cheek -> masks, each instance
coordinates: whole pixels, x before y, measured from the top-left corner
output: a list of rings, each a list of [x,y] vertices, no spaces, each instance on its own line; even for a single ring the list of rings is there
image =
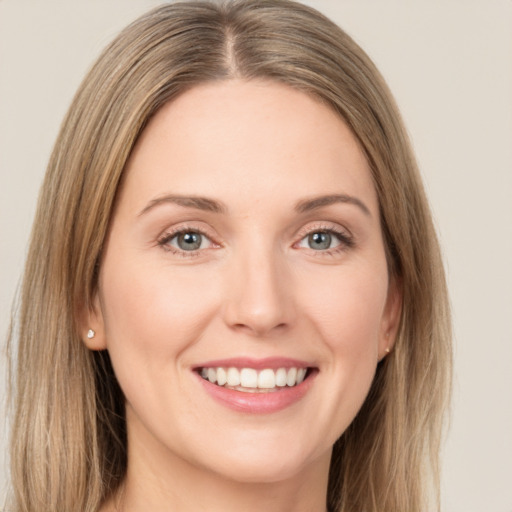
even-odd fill
[[[336,420],[332,423],[337,425],[336,437],[347,428],[363,404],[375,375],[378,359],[380,339],[382,335],[382,323],[387,294],[387,271],[379,272],[379,265],[371,267],[372,271],[358,271],[354,268],[341,271],[331,282],[330,286],[324,285],[326,291],[323,295],[317,294],[315,300],[315,326],[324,342],[327,365],[325,375],[329,380]]]
[[[322,333],[322,338],[332,351],[344,353],[348,352],[358,355],[371,354],[376,356],[378,348],[378,343],[382,330],[382,323],[387,294],[387,273],[375,271],[369,272],[359,271],[355,268],[346,268],[322,277],[316,276],[315,286],[310,288],[308,293],[303,293],[302,302],[316,328]]]
[[[214,287],[205,286],[199,291],[198,286],[202,281],[194,271],[178,272],[161,264],[150,265],[146,263],[128,262],[121,258],[105,265],[102,274],[106,277],[101,280],[101,294],[108,348],[112,357],[127,362],[133,358],[133,365],[142,358],[149,365],[174,361],[179,353],[195,340],[215,311]]]

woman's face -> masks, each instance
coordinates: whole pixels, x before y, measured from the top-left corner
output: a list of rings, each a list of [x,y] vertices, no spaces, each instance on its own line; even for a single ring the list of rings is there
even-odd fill
[[[145,129],[130,158],[103,255],[96,311],[91,321],[98,335],[89,341],[91,349],[107,348],[125,396],[130,458],[151,469],[174,463],[244,482],[276,482],[308,471],[315,467],[327,468],[333,443],[350,424],[366,397],[379,359],[383,357],[396,328],[400,300],[389,282],[377,200],[368,165],[351,131],[331,109],[311,97],[288,86],[265,82],[225,81],[195,87],[161,109]]]

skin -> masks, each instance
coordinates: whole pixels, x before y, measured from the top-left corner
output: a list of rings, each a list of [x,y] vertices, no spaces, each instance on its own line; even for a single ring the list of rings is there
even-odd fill
[[[357,414],[367,394],[378,363],[395,336],[401,300],[388,274],[376,194],[367,162],[351,131],[331,109],[304,93],[276,83],[232,80],[195,87],[164,107],[152,118],[131,155],[104,251],[95,308],[88,313],[83,335],[92,327],[97,335],[86,342],[91,350],[108,349],[127,402],[128,472],[118,508],[132,512],[152,510],[207,511],[307,511],[324,509],[331,447]],[[293,405],[269,414],[241,413],[218,403],[207,394],[192,368],[202,362],[233,357],[287,357],[306,361],[318,371],[307,394]],[[158,200],[167,194],[204,197],[223,203],[222,213]],[[173,235],[176,229],[205,233],[200,250],[181,251]],[[296,203],[331,194],[343,194],[362,202],[338,202],[299,212]],[[329,249],[311,248],[308,234],[334,230]],[[114,510],[114,502],[108,502],[102,510]]]

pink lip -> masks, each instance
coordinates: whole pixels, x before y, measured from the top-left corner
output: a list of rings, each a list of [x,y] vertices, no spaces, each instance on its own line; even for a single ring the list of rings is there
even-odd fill
[[[214,384],[203,378],[197,370],[201,368],[216,367],[225,367],[264,369],[268,368],[272,369],[296,367],[301,368],[312,367],[305,362],[286,358],[271,358],[256,360],[245,358],[230,359],[211,361],[195,367],[194,372],[207,394],[222,405],[239,412],[257,414],[267,414],[280,411],[296,403],[303,398],[311,388],[318,373],[317,369],[313,369],[302,383],[295,386],[278,388],[274,391],[252,393],[239,391]]]

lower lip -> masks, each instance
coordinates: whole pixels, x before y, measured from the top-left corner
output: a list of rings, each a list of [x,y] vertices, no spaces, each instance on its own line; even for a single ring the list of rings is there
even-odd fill
[[[312,386],[316,372],[312,372],[301,384],[291,387],[277,388],[277,391],[261,392],[252,393],[238,391],[213,384],[197,374],[205,390],[213,399],[225,406],[236,411],[247,413],[260,414],[265,414],[277,412],[290,406],[302,399]]]

